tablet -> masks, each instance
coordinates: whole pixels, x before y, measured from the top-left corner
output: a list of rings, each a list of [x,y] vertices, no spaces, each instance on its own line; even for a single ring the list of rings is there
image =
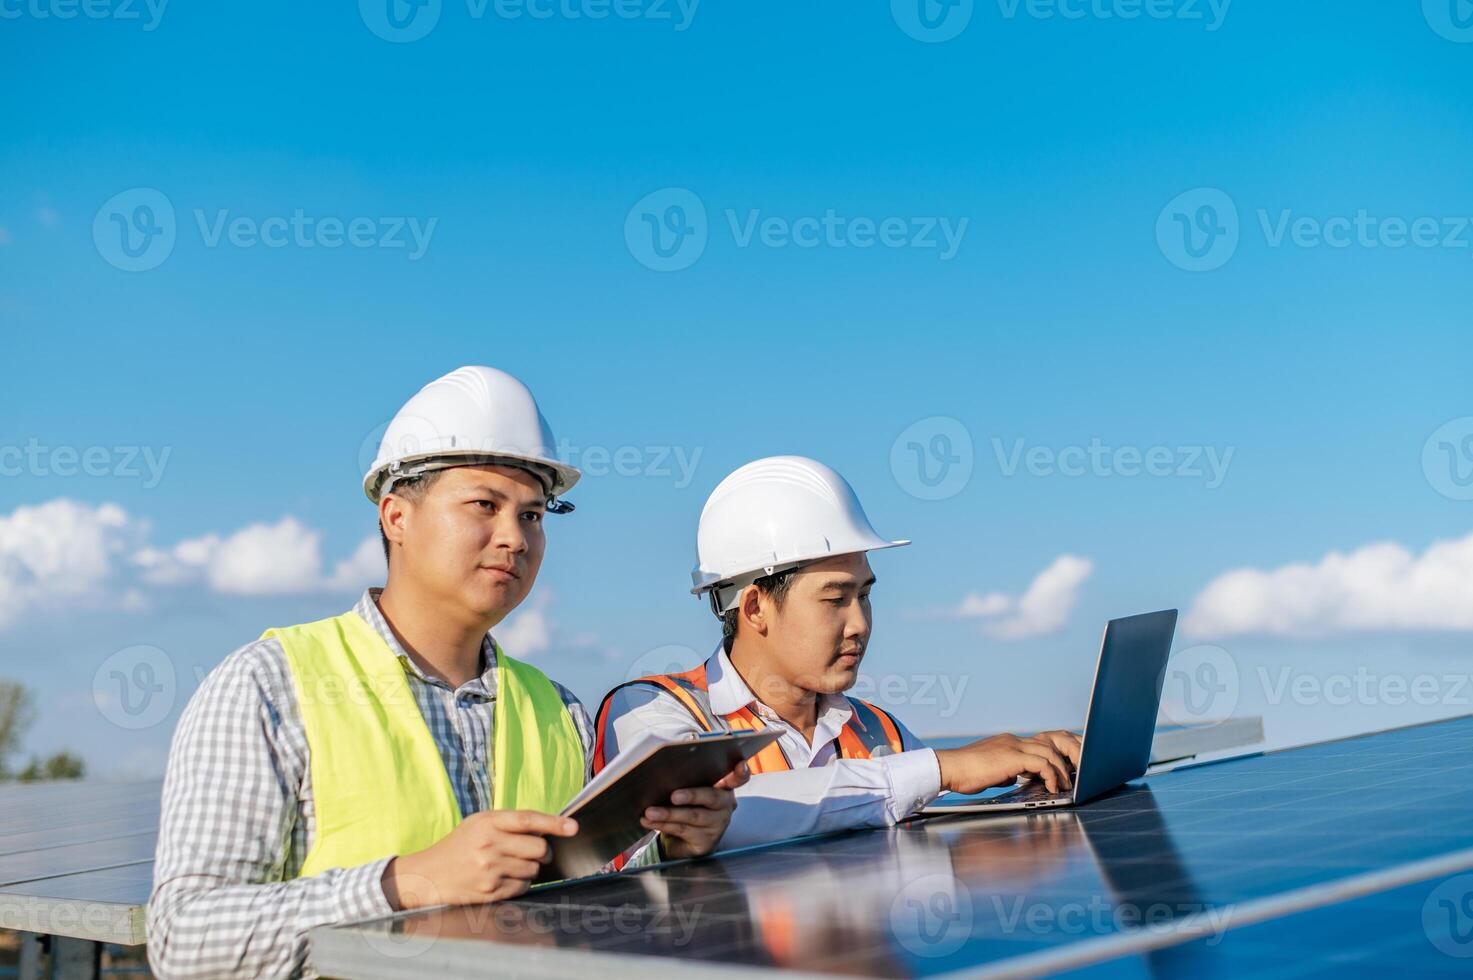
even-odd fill
[[[673,740],[647,733],[623,751],[566,806],[561,814],[578,820],[579,831],[571,838],[548,837],[553,856],[537,880],[542,883],[594,874],[649,832],[640,822],[645,810],[654,806],[669,807],[671,794],[677,789],[710,786],[780,737],[777,729],[752,732],[691,733],[687,738]]]

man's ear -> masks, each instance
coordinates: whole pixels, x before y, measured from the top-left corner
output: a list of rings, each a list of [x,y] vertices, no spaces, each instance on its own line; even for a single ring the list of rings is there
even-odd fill
[[[740,618],[746,622],[749,628],[760,635],[766,636],[769,628],[768,616],[762,598],[761,590],[755,586],[747,586],[742,592],[738,606]]]
[[[403,545],[405,530],[409,509],[405,500],[397,495],[391,493],[383,496],[379,503],[379,522],[383,534],[392,544]]]

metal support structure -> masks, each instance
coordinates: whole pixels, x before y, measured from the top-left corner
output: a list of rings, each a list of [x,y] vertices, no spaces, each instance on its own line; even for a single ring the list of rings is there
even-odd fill
[[[18,932],[20,944],[19,953],[18,974],[19,980],[41,980],[41,966],[46,942],[44,936],[30,932]]]
[[[101,970],[102,943],[94,941],[55,936],[50,939],[52,958],[51,980],[98,980]]]

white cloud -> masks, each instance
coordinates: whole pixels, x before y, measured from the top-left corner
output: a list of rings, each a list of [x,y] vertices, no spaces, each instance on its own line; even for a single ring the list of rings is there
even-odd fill
[[[89,505],[66,499],[56,499],[39,505],[19,507],[9,515],[0,515],[0,626],[7,625],[31,607],[55,608],[64,602],[106,602],[114,557],[128,549],[145,530],[115,504]]]
[[[544,591],[536,596],[529,604],[513,614],[508,620],[493,631],[493,635],[498,645],[511,657],[520,659],[527,658],[546,651],[551,646],[551,628],[545,611],[550,601],[550,593]]]
[[[1209,583],[1195,599],[1183,623],[1183,634],[1199,637],[1252,633],[1304,636],[1356,630],[1473,630],[1473,533],[1465,538],[1434,542],[1419,556],[1396,542],[1371,543],[1346,554],[1334,550],[1314,564],[1295,563],[1268,570],[1247,568],[1228,571]]]
[[[205,572],[211,588],[216,592],[240,594],[269,594],[313,590],[319,587],[321,563],[320,534],[304,526],[294,518],[286,517],[273,525],[254,524],[241,529],[219,543],[209,557]]]
[[[168,551],[145,547],[133,556],[133,562],[144,570],[145,580],[154,585],[180,585],[202,578],[213,591],[226,594],[260,595],[318,591],[351,592],[383,581],[384,567],[378,540],[366,537],[349,557],[338,562],[329,576],[322,575],[321,534],[288,515],[274,524],[254,523],[223,538],[214,533],[181,541]]]
[[[256,523],[226,535],[211,533],[163,547],[149,544],[150,525],[113,504],[91,505],[61,498],[0,514],[0,629],[12,624],[28,611],[87,606],[137,610],[147,608],[150,589],[200,584],[218,593],[255,595],[308,592],[355,593],[384,579],[385,570],[378,537],[368,537],[324,575],[320,533],[287,516],[273,524]]]
[[[964,618],[976,618],[1000,615],[1007,612],[1014,601],[1004,593],[994,592],[983,596],[971,594],[964,598],[955,611],[955,615]]]
[[[147,584],[165,586],[184,584],[202,575],[212,556],[219,548],[220,538],[214,534],[186,540],[167,550],[150,547],[141,548],[130,559],[131,564],[141,569],[143,578]]]
[[[1057,631],[1066,623],[1075,603],[1079,587],[1092,573],[1093,563],[1088,559],[1066,554],[1060,556],[1034,578],[1020,598],[1001,592],[992,592],[985,595],[969,594],[948,614],[957,618],[974,618],[987,620],[982,627],[990,635],[1003,639],[1021,639]]]
[[[387,570],[381,542],[377,537],[366,537],[349,557],[338,562],[324,584],[325,590],[357,593],[370,586],[382,585],[385,581]]]

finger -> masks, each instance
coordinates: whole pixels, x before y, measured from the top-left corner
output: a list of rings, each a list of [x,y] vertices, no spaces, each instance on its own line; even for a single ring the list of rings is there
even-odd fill
[[[500,883],[488,893],[486,900],[494,902],[513,898],[527,891],[531,881],[517,878],[503,878]]]
[[[750,778],[750,771],[746,763],[742,762],[732,771],[714,785],[718,789],[732,790],[747,783]]]
[[[1014,756],[1013,767],[1019,769],[1020,773],[1027,772],[1033,773],[1038,780],[1043,782],[1046,788],[1051,792],[1056,792],[1054,781],[1055,777],[1051,768],[1044,758],[1020,751]]]
[[[1040,733],[1032,738],[1034,742],[1049,746],[1065,758],[1071,760],[1078,747],[1078,743],[1069,732],[1058,730]]]
[[[1055,778],[1055,785],[1051,787],[1051,791],[1057,792],[1070,789],[1072,785],[1072,776],[1066,760],[1050,747],[1048,751],[1040,752],[1023,749],[1025,753],[1044,759],[1048,767],[1048,771],[1052,773]]]
[[[649,824],[643,820],[648,831],[658,832],[665,840],[664,851],[667,857],[675,857],[679,853],[684,856],[707,853],[714,848],[715,834],[706,830],[675,824],[657,823]],[[674,852],[669,845],[676,842],[682,843],[683,847]]]
[[[541,871],[541,866],[537,861],[506,857],[496,863],[493,870],[499,877],[501,881],[514,880],[528,882],[536,878]]]
[[[645,810],[644,819],[652,823],[665,823],[700,828],[710,829],[723,826],[727,820],[725,813],[712,809],[697,807],[653,807]]]
[[[1054,731],[1046,733],[1055,747],[1069,759],[1073,768],[1077,770],[1080,760],[1081,741],[1074,733],[1066,731]]]
[[[507,857],[539,862],[547,860],[551,854],[551,845],[545,837],[531,834],[515,834],[502,832],[491,842],[491,846],[497,854]]]
[[[675,790],[671,797],[671,803],[677,806],[690,806],[711,809],[729,809],[734,796],[730,790],[711,787],[699,787]]]
[[[573,836],[577,831],[577,823],[570,818],[528,810],[506,810],[504,811],[491,811],[491,823],[497,829],[507,833],[524,834],[547,834],[566,837]]]
[[[1020,750],[1036,755],[1042,755],[1065,777],[1066,785],[1069,781],[1069,775],[1071,768],[1065,756],[1049,742],[1035,739],[1031,739],[1019,746]]]
[[[1019,750],[1015,758],[1015,764],[1020,767],[1036,774],[1042,779],[1047,789],[1051,792],[1059,792],[1062,776],[1061,772],[1046,756]]]

